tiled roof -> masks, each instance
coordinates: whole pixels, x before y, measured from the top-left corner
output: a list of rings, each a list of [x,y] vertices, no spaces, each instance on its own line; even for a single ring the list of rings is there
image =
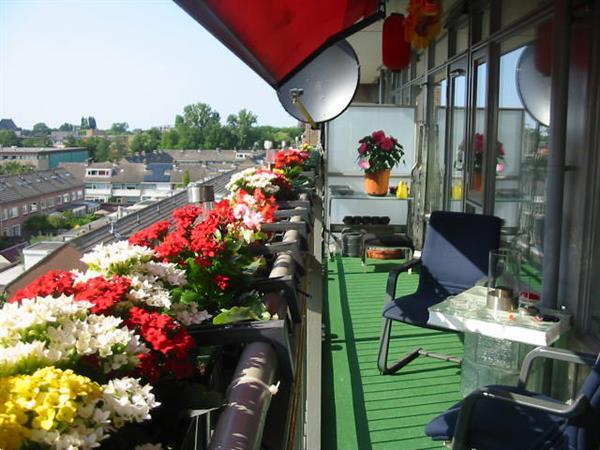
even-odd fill
[[[179,162],[223,162],[221,161],[230,162],[235,161],[236,150],[164,150],[174,161]]]
[[[16,131],[19,129],[13,121],[12,119],[0,119],[0,130],[9,130]]]
[[[49,194],[83,186],[81,181],[67,171],[61,168],[35,172],[19,175],[4,176],[0,177],[0,204],[18,201],[30,198],[35,198],[41,195]]]
[[[31,154],[48,153],[65,152],[87,150],[85,147],[67,147],[63,148],[53,147],[0,147],[0,154],[5,153]]]

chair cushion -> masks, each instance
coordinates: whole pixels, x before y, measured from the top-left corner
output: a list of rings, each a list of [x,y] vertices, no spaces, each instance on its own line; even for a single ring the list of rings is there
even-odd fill
[[[529,408],[483,398],[476,403],[470,422],[469,445],[481,450],[528,449],[537,448],[558,431],[561,426],[565,424],[565,419]],[[462,402],[460,402],[433,420],[426,426],[425,433],[434,440],[451,441]],[[491,386],[503,390],[552,401],[551,398],[514,387],[506,386]],[[555,443],[546,448],[556,449],[564,447]]]
[[[416,293],[404,296],[396,299],[384,308],[383,315],[386,318],[411,324],[422,326],[427,326],[427,322],[429,318],[428,308],[444,300],[446,297],[445,293],[442,295],[438,295],[421,292]]]

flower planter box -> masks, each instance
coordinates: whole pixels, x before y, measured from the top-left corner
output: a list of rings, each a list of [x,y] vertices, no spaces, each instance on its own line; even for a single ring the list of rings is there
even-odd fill
[[[265,321],[248,321],[225,325],[193,325],[187,327],[188,332],[193,336],[199,346],[240,344],[258,341],[265,341],[272,344],[278,357],[279,363],[283,376],[290,380],[295,377],[295,367],[292,348],[292,335],[295,323],[300,323],[302,306],[300,303],[301,299],[297,294],[294,274],[296,273],[294,260],[289,253],[281,253],[275,260],[269,278],[256,281],[256,288],[265,292],[264,301],[271,314],[277,314],[278,319]]]
[[[293,356],[292,341],[291,335],[293,330],[293,324],[287,317],[287,303],[279,293],[265,294],[265,302],[276,309],[279,317],[277,320],[240,322],[227,325],[196,325],[188,326],[187,329],[199,346],[216,345],[226,345],[241,344],[260,341],[271,343],[277,355],[282,375],[286,380],[293,380],[295,376],[295,365]]]

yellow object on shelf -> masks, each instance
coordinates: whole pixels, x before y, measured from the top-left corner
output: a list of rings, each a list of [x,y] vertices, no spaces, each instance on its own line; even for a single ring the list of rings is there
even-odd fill
[[[458,183],[455,183],[452,187],[452,199],[455,200],[461,200],[462,198],[462,184]]]
[[[396,197],[399,199],[407,199],[408,197],[409,191],[408,184],[404,181],[400,181],[396,192]]]

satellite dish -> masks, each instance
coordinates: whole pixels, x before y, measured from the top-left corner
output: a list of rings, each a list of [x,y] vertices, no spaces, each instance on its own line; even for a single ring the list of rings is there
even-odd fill
[[[279,99],[285,110],[291,115],[300,121],[313,124],[330,120],[338,116],[347,108],[355,94],[359,81],[359,65],[357,57],[352,47],[347,41],[343,40],[325,50],[277,89]]]
[[[534,46],[529,44],[522,52],[517,63],[516,72],[516,80],[517,90],[522,103],[529,114],[536,120],[545,126],[549,126],[550,120],[551,77],[544,75],[536,69],[534,59],[535,59]]]

